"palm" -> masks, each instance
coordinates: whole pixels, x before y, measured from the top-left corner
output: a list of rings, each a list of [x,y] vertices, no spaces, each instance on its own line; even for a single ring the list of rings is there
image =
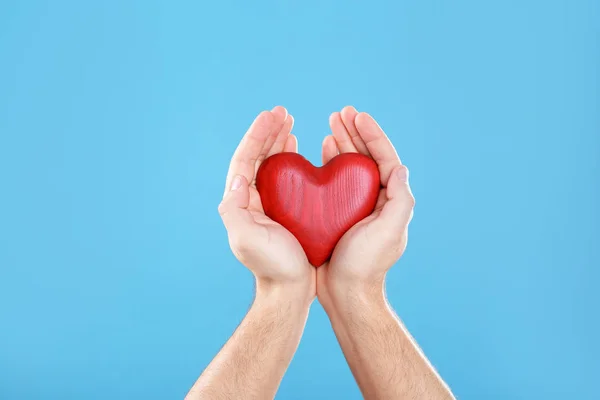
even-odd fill
[[[260,197],[255,185],[255,177],[262,161],[269,156],[282,152],[297,152],[296,138],[291,134],[293,119],[283,107],[276,107],[270,112],[264,112],[259,115],[243,138],[232,159],[227,179],[226,190],[231,187],[234,176],[243,176],[249,185],[245,187],[245,202],[237,211],[239,219],[243,221],[243,229],[228,230],[231,241],[233,237],[232,248],[237,257],[259,277],[281,280],[292,280],[309,277],[311,270],[302,248],[294,236],[283,227],[266,216],[263,209]]]
[[[399,159],[393,147],[381,129],[371,117],[363,113],[359,114],[353,107],[346,107],[340,112],[333,114],[330,119],[330,124],[333,135],[326,138],[323,143],[323,160],[324,164],[340,153],[351,152],[359,152],[372,158],[378,163],[381,180],[381,188],[375,208],[373,213],[358,223],[345,233],[336,246],[329,263],[319,268],[317,281],[319,286],[326,286],[332,275],[341,275],[354,278],[363,279],[380,272],[376,265],[378,255],[386,252],[386,244],[381,242],[378,230],[381,220],[380,216],[388,200],[387,193],[387,185],[392,170],[401,164]],[[363,260],[357,264],[356,260]]]
[[[265,215],[258,191],[255,187],[250,186],[250,202],[248,210],[252,217],[256,226],[255,236],[256,246],[278,265],[278,269],[283,269],[286,274],[294,275],[306,272],[304,267],[308,262],[301,246],[295,237],[285,228]],[[289,262],[293,260],[303,261],[300,263]]]
[[[376,254],[380,251],[378,242],[373,240],[377,236],[373,229],[373,222],[377,220],[386,202],[385,188],[382,188],[376,205],[372,214],[360,221],[344,234],[338,243],[332,255],[330,265],[327,267],[335,273],[342,272],[346,275],[350,275],[358,277],[368,268],[362,264],[359,269],[355,269],[356,263],[350,262],[360,257],[365,259],[374,260]],[[373,257],[364,257],[372,253]]]

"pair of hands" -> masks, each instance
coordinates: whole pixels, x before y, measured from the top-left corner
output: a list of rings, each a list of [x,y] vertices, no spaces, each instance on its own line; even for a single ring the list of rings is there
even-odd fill
[[[329,262],[317,268],[310,265],[300,244],[291,233],[265,215],[255,183],[256,172],[265,158],[281,152],[297,152],[297,138],[292,134],[293,118],[282,106],[260,113],[243,138],[235,152],[230,165],[223,199],[218,209],[227,230],[231,249],[240,262],[252,271],[257,281],[257,288],[283,290],[289,294],[297,295],[310,302],[317,296],[324,305],[331,302],[349,288],[360,288],[377,291],[382,289],[386,272],[400,258],[406,247],[408,225],[412,217],[414,201],[408,182],[408,170],[402,164],[393,146],[383,131],[372,117],[349,106],[332,114],[329,121],[332,133],[323,140],[322,157],[324,164],[340,153],[359,152],[371,157],[378,164],[381,180],[381,188],[374,212],[349,230],[338,243]]]

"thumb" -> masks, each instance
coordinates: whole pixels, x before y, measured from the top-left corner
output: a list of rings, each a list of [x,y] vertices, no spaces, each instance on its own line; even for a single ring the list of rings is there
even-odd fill
[[[387,201],[384,206],[378,218],[379,222],[387,226],[383,230],[392,230],[398,232],[403,232],[406,228],[412,218],[415,200],[410,188],[408,180],[408,170],[403,164],[392,171],[386,190]]]
[[[242,225],[251,222],[252,218],[247,208],[249,204],[249,188],[248,183],[245,177],[241,175],[236,175],[232,181],[229,191],[225,193],[224,197],[218,208],[219,213],[227,230],[230,234],[234,232]]]

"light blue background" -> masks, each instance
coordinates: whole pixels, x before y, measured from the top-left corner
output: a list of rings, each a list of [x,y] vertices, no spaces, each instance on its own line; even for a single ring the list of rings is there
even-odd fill
[[[600,367],[599,281],[600,255],[600,6],[598,1],[315,1],[147,1],[127,2],[3,1],[0,6],[0,399],[176,399],[184,394],[241,320],[253,296],[252,276],[232,257],[216,208],[221,196],[229,157],[257,112],[283,103],[295,117],[301,153],[320,164],[320,144],[328,129],[328,114],[350,103],[373,114],[390,136],[410,171],[417,205],[408,252],[388,276],[389,299],[436,367],[461,399],[597,399]],[[315,301],[301,345],[281,385],[279,399],[357,399],[361,397],[320,305]]]

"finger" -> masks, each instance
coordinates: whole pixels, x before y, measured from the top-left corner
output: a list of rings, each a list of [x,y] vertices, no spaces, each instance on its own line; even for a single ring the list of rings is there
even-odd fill
[[[410,188],[408,180],[408,170],[405,166],[401,165],[394,169],[390,176],[386,192],[387,200],[382,209],[380,214],[373,223],[377,226],[377,230],[382,229],[380,230],[402,234],[407,227],[412,217],[415,200]]]
[[[241,141],[233,155],[230,165],[226,181],[226,190],[230,187],[233,177],[237,175],[242,175],[249,182],[253,181],[255,170],[255,165],[257,160],[261,153],[266,141],[273,129],[274,117],[272,113],[268,111],[263,111],[256,118]]]
[[[334,138],[337,144],[340,153],[357,152],[357,150],[353,143],[349,134],[342,120],[339,112],[334,112],[330,117],[329,121],[331,130]]]
[[[268,155],[280,134],[289,116],[287,111],[284,107],[280,106],[275,106],[271,111],[274,117],[273,129],[270,134],[265,143],[257,160],[255,168],[258,169],[260,164]]]
[[[372,157],[378,164],[382,185],[386,187],[391,173],[394,169],[402,164],[393,145],[374,119],[368,113],[360,112],[355,119],[355,125],[359,134],[369,151]]]
[[[224,197],[218,208],[219,213],[227,230],[230,235],[240,230],[240,227],[244,225],[252,222],[252,217],[247,209],[250,197],[248,183],[245,177],[241,175],[236,175],[232,181],[231,186],[224,196]]]
[[[331,159],[339,154],[337,146],[334,137],[331,135],[329,135],[324,138],[322,145],[322,161],[323,165],[327,164]]]
[[[369,151],[364,142],[359,134],[357,129],[355,125],[355,119],[359,112],[352,106],[345,106],[340,113],[341,119],[357,151],[361,153],[366,155],[370,155]]]
[[[284,152],[293,152],[297,153],[298,151],[298,144],[297,139],[294,134],[290,134],[288,137],[284,146]]]
[[[286,120],[278,134],[273,145],[267,154],[267,157],[271,156],[271,155],[279,153],[283,151],[288,138],[293,128],[294,120],[293,116],[288,115]]]
[[[380,212],[383,207],[387,201],[388,200],[386,192],[386,188],[382,188],[384,189],[380,190],[376,203],[375,207],[375,211]]]

